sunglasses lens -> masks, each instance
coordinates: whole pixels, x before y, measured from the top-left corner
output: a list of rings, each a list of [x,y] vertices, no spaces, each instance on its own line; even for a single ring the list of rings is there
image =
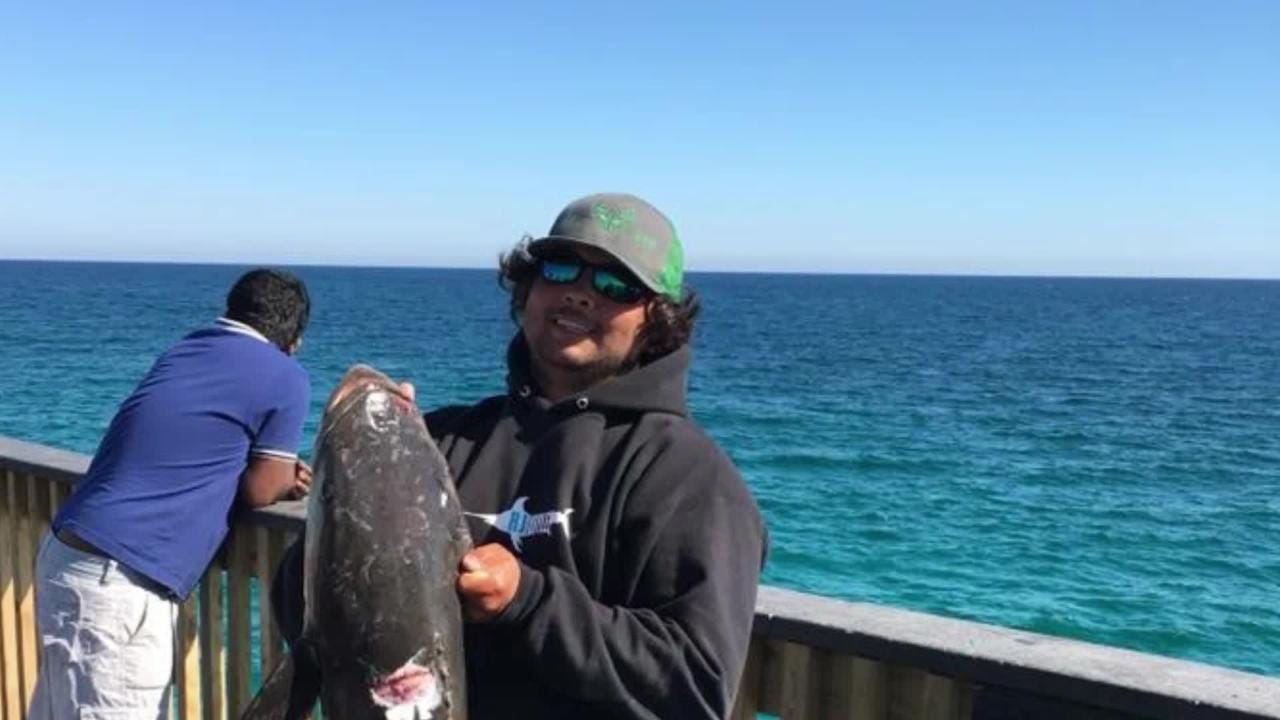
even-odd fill
[[[623,304],[633,304],[643,297],[644,290],[613,271],[601,268],[597,268],[593,275],[593,286],[599,293],[613,301]]]
[[[542,260],[540,264],[541,277],[548,282],[558,284],[567,284],[576,281],[582,271],[582,266],[579,262],[560,260]]]

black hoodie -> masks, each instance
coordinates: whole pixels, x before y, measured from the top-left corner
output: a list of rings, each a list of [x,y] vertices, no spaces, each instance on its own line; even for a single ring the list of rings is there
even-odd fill
[[[454,473],[463,507],[474,514],[469,527],[477,544],[502,541],[521,562],[521,581],[513,602],[493,624],[466,627],[471,718],[716,718],[728,715],[746,656],[765,541],[764,527],[754,500],[730,460],[689,416],[684,394],[690,355],[687,347],[554,404],[540,397],[528,369],[527,348],[519,335],[508,352],[508,393],[466,408],[446,408],[426,415],[427,423]]]
[[[765,530],[755,502],[730,460],[689,416],[684,395],[690,354],[686,347],[554,404],[540,397],[528,368],[528,352],[519,334],[508,351],[508,393],[468,406],[448,407],[426,414],[426,423],[448,461],[476,544],[503,542],[522,564],[516,598],[495,622],[466,625],[470,720],[606,718],[723,718],[728,716],[747,653],[758,581],[766,546]]]

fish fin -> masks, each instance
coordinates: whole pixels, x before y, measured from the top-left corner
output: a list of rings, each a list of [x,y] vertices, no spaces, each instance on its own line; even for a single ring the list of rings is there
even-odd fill
[[[321,674],[309,651],[299,647],[295,652],[286,653],[267,677],[259,691],[240,716],[240,720],[305,720],[311,716],[321,689]]]

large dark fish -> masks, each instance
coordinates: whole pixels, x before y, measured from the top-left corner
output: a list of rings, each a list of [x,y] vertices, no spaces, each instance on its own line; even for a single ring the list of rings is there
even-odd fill
[[[416,408],[395,393],[390,380],[370,367],[357,365],[348,371],[328,402],[313,454],[314,476],[307,517],[303,585],[305,608],[303,632],[242,715],[243,720],[290,720],[308,717],[319,695],[326,718],[336,720],[465,720],[467,713],[461,611],[455,588],[459,560],[472,544],[446,462],[432,441]]]

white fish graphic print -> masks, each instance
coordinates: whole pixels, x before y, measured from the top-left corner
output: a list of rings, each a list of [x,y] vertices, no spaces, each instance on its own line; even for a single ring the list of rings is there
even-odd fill
[[[533,535],[551,535],[551,528],[558,525],[563,528],[566,537],[570,537],[569,515],[574,511],[572,509],[556,510],[535,514],[528,513],[525,508],[528,497],[523,496],[516,499],[510,508],[497,514],[491,514],[467,512],[466,515],[481,519],[509,536],[516,553],[522,553],[522,540]]]

